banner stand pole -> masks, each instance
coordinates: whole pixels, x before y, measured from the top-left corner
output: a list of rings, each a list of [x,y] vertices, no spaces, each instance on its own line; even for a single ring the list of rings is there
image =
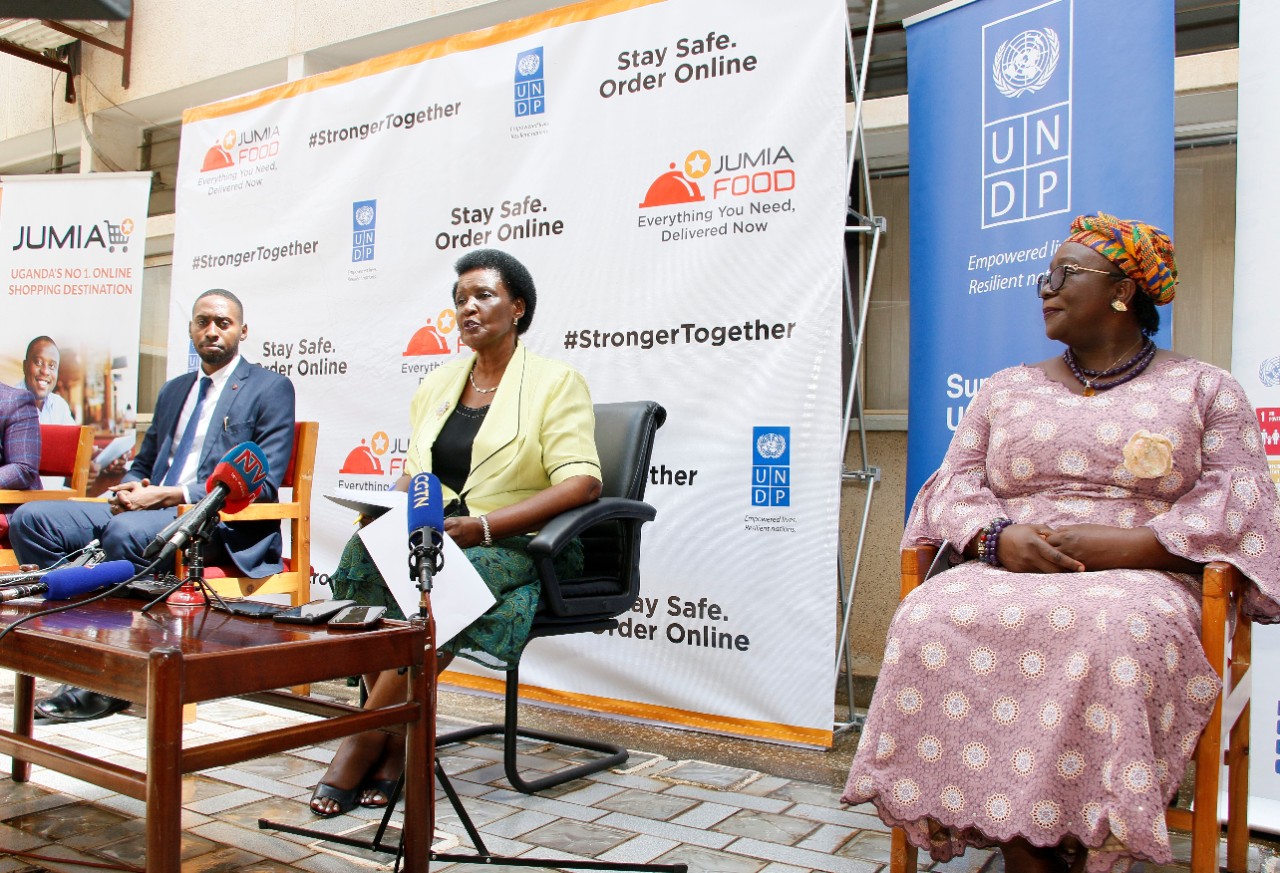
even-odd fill
[[[853,85],[855,111],[849,145],[846,191],[852,189],[854,171],[861,153],[861,199],[865,205],[866,215],[849,207],[845,227],[846,243],[843,269],[845,309],[854,350],[847,376],[841,452],[841,490],[848,483],[860,483],[866,486],[862,515],[850,573],[845,575],[842,543],[837,542],[837,564],[839,603],[841,614],[835,668],[838,683],[842,663],[848,712],[847,720],[833,723],[834,734],[862,727],[866,713],[855,707],[849,628],[852,612],[854,592],[869,524],[871,501],[880,476],[880,468],[868,464],[865,411],[859,377],[871,291],[880,239],[888,227],[885,219],[874,214],[863,127],[863,104],[878,4],[878,0],[872,0],[868,15],[868,22],[861,65],[855,55],[851,30],[846,30],[847,59]],[[851,234],[870,235],[870,251],[863,269],[860,298],[855,300],[853,279],[850,268],[847,242]],[[850,430],[856,415],[861,467],[851,470],[844,465]]]

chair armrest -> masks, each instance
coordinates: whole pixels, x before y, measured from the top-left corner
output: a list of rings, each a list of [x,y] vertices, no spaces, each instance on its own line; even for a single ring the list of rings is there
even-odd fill
[[[290,502],[284,503],[271,503],[253,504],[236,513],[220,513],[220,520],[228,523],[243,521],[276,520],[293,519],[301,516],[301,508],[299,504]]]
[[[937,554],[938,547],[931,544],[919,544],[903,549],[901,553],[901,580],[900,599],[903,599],[922,583],[929,568]]]
[[[1203,572],[1203,597],[1234,596],[1242,597],[1244,593],[1245,579],[1242,573],[1232,564],[1222,561],[1214,561],[1205,565]]]
[[[625,498],[616,497],[599,499],[591,503],[565,511],[551,519],[531,541],[527,550],[536,557],[554,557],[574,538],[596,524],[613,520],[652,521],[656,516],[656,509],[645,502]]]
[[[25,490],[3,489],[0,493],[0,505],[17,504],[40,501],[53,500],[66,500],[76,497],[76,493],[71,490]]]

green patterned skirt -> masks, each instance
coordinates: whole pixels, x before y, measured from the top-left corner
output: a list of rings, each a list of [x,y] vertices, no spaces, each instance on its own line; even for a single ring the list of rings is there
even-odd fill
[[[528,638],[540,596],[541,585],[527,547],[533,536],[517,536],[499,540],[492,545],[468,548],[463,551],[498,602],[451,641],[440,646],[440,651],[464,657],[496,670],[510,670],[517,664]],[[385,606],[388,618],[401,619],[405,618],[359,536],[354,534],[346,545],[330,582],[334,598],[355,600],[358,604]],[[556,569],[561,576],[572,577],[582,574],[584,555],[580,541],[574,539],[555,561]]]

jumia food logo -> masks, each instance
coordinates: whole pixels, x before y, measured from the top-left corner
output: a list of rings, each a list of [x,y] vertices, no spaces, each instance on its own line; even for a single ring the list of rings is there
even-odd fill
[[[117,225],[106,220],[96,224],[70,224],[65,226],[47,225],[19,225],[17,241],[11,246],[12,250],[29,249],[87,249],[95,246],[113,252],[118,245],[125,251],[134,227],[133,221],[126,218]]]

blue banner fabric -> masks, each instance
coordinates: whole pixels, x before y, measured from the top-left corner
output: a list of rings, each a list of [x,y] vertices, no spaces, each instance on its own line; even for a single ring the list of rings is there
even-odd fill
[[[1039,361],[1061,352],[1061,346],[1046,339],[1035,280],[1045,269],[1076,215],[1101,211],[1144,220],[1173,232],[1174,5],[1168,0],[1119,5],[1101,0],[980,0],[909,22],[911,348],[907,504],[939,464],[956,427],[984,378],[1003,367]],[[1164,308],[1158,345],[1169,346],[1171,310]]]

